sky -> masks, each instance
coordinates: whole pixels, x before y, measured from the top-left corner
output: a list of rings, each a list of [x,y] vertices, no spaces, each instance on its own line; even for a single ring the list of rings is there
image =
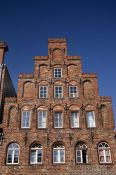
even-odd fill
[[[34,68],[34,63],[33,56],[42,55],[48,55],[48,38],[66,38],[68,45],[68,55],[80,55],[82,58],[83,72],[88,73],[97,73],[98,77],[99,87],[99,96],[112,96],[113,110],[115,118],[116,119],[116,54],[116,0],[27,0],[0,0],[0,41],[4,41],[8,44],[9,50],[6,54],[5,58],[5,62],[8,68],[13,82],[16,89],[17,90],[18,75],[21,73],[32,73]]]

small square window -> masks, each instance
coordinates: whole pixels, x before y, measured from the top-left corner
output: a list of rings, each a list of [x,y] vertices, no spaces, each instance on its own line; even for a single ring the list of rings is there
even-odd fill
[[[54,78],[61,78],[62,76],[62,69],[60,68],[54,68]]]
[[[78,97],[78,93],[77,86],[69,86],[69,97],[73,98]]]
[[[63,87],[61,86],[55,86],[54,89],[54,97],[57,98],[62,98],[63,96]]]
[[[48,87],[46,86],[40,86],[39,89],[39,98],[47,98],[48,96]]]

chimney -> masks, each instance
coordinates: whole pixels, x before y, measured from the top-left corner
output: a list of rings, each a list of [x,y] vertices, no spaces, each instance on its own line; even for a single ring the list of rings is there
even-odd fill
[[[8,51],[8,47],[6,43],[5,42],[1,42],[0,40],[0,65],[4,63],[4,56],[6,51]]]

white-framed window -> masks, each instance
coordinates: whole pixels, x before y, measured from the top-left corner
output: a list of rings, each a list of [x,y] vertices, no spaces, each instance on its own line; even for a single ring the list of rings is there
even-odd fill
[[[95,112],[93,111],[88,111],[86,112],[87,126],[88,128],[92,128],[96,127],[95,118]]]
[[[38,111],[38,128],[46,128],[47,116],[47,111]]]
[[[55,111],[54,114],[54,128],[63,128],[63,113],[58,111],[59,112]]]
[[[30,128],[30,125],[31,113],[30,111],[22,111],[21,122],[21,128]]]
[[[54,97],[57,98],[62,98],[63,96],[63,86],[55,86],[54,89]]]
[[[48,86],[39,86],[39,98],[47,98],[48,96]]]
[[[69,97],[72,98],[78,97],[78,90],[77,86],[69,86]]]
[[[10,164],[18,164],[19,162],[19,145],[17,143],[13,143],[9,145],[7,152],[7,162],[5,163]]]
[[[99,143],[98,147],[99,161],[101,163],[111,163],[112,162],[111,158],[111,154],[109,145],[105,142],[100,142],[102,143]]]
[[[88,159],[87,150],[87,146],[82,142],[78,143],[77,142],[76,149],[76,163],[88,163]]]
[[[61,78],[62,76],[62,68],[54,68],[54,78]]]
[[[34,143],[31,147],[30,158],[30,164],[42,164],[43,153],[42,149],[42,145],[40,144],[35,143],[35,145]]]
[[[65,148],[63,144],[61,143],[62,144],[59,143],[57,144],[55,144],[53,148],[53,163],[59,163],[57,164],[64,163],[65,163]]]
[[[79,128],[79,112],[77,111],[71,111],[70,116],[71,124],[71,128]]]

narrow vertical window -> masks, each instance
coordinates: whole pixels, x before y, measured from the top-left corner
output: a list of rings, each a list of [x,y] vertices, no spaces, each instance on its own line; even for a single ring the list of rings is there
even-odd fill
[[[18,164],[19,162],[19,145],[15,143],[13,143],[9,145],[7,152],[7,164]]]
[[[47,98],[48,96],[48,87],[46,86],[40,86],[39,89],[39,98]]]
[[[54,78],[61,78],[62,76],[62,69],[60,68],[54,68]]]
[[[31,112],[29,111],[22,111],[21,124],[21,128],[30,128],[30,124]]]
[[[72,111],[71,114],[70,118],[71,116],[71,128],[79,128],[79,112],[75,111]]]
[[[69,97],[74,98],[74,97],[78,97],[78,93],[77,86],[69,86]]]
[[[101,142],[98,146],[99,162],[102,163],[111,163],[112,162],[111,159],[110,147],[109,146],[106,142]]]
[[[87,127],[90,128],[96,127],[95,118],[95,112],[93,111],[89,111],[86,113],[87,121]]]
[[[46,128],[46,124],[47,116],[47,112],[45,111],[39,111],[38,114],[38,128]]]
[[[55,144],[53,148],[53,163],[65,163],[65,148],[63,144],[61,143],[57,143],[59,144]]]
[[[54,89],[54,97],[57,98],[62,98],[63,96],[63,87],[61,86],[55,86]]]
[[[87,149],[87,147],[83,142],[79,142],[78,144],[77,142],[76,149],[76,163],[88,163]]]
[[[63,116],[62,112],[55,112],[54,115],[54,128],[63,128]]]
[[[30,159],[30,163],[33,164],[42,164],[42,156],[43,158],[42,145],[40,144],[34,144],[31,146]]]

